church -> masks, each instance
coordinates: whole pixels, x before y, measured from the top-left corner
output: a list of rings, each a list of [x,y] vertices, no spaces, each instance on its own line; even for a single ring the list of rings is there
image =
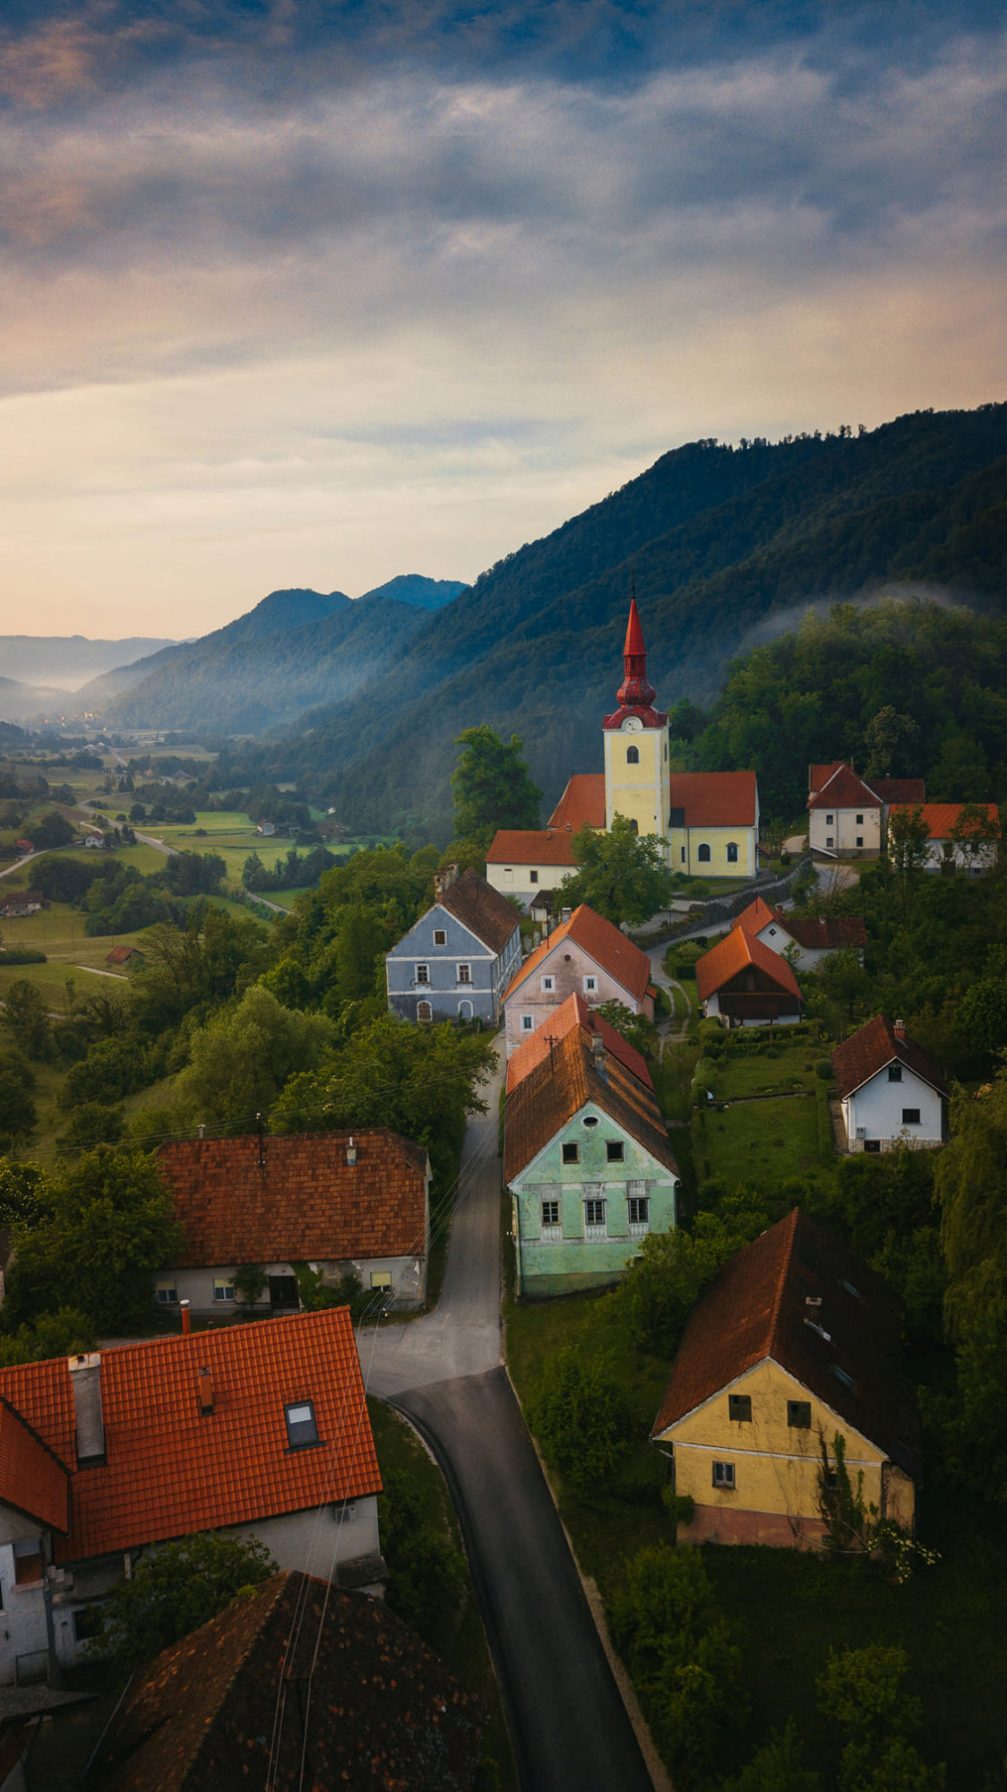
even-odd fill
[[[638,834],[656,836],[664,843],[669,867],[690,877],[753,879],[758,869],[759,798],[755,772],[671,772],[667,713],[654,708],[656,693],[646,674],[646,650],[635,598],[631,602],[623,652],[624,678],[616,696],[617,708],[601,720],[605,771],[572,775],[544,830],[499,830],[487,854],[487,880],[495,888],[530,907],[544,895],[559,888],[577,869],[572,845],[575,834],[584,826],[608,830],[618,814],[630,820]]]

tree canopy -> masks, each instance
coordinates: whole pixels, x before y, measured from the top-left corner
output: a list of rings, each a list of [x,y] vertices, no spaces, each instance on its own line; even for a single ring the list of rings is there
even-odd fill
[[[674,888],[672,875],[662,859],[661,844],[656,836],[638,836],[631,821],[617,814],[609,831],[584,827],[574,836],[572,848],[578,871],[562,885],[563,898],[571,907],[583,902],[616,923],[640,924],[669,905]]]
[[[463,749],[451,779],[454,807],[455,834],[461,839],[480,838],[487,844],[498,828],[538,828],[542,793],[532,782],[522,755],[522,740],[515,733],[506,742],[489,725],[481,724],[464,730],[456,739]]]

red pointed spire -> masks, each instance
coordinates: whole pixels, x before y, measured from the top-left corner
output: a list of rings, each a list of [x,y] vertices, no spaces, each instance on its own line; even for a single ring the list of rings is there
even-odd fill
[[[636,601],[634,595],[631,600],[623,653],[624,661],[624,680],[617,694],[617,700],[620,706],[627,708],[649,709],[653,704],[656,693],[646,676],[646,650]]]

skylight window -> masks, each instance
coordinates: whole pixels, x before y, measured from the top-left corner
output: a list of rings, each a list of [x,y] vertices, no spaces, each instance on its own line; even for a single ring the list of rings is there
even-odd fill
[[[837,1364],[832,1364],[832,1374],[842,1385],[850,1389],[854,1388],[854,1381],[847,1371]]]
[[[317,1444],[319,1440],[315,1411],[312,1401],[305,1401],[284,1406],[289,1448],[294,1449],[306,1447]]]

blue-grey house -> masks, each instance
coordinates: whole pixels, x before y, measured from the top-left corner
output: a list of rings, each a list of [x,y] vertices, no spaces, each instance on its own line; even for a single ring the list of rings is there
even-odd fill
[[[436,901],[385,957],[389,1008],[403,1018],[419,1022],[478,1020],[494,1028],[499,1022],[502,995],[521,961],[520,917],[513,904],[470,868],[459,877],[450,870],[435,878]]]

